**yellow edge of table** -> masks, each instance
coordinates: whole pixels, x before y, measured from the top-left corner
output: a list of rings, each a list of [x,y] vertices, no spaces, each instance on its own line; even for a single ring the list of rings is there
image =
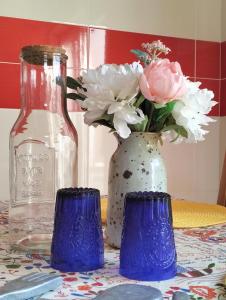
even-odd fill
[[[207,226],[224,223],[226,222],[226,207],[214,204],[201,203],[180,199],[173,199],[172,202],[173,220],[173,224],[174,228],[187,228],[202,227]],[[105,225],[106,222],[107,208],[107,197],[101,197],[101,209],[102,221]]]

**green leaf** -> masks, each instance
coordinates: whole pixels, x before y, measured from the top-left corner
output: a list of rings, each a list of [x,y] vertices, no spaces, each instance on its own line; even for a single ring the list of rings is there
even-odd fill
[[[95,120],[97,121],[101,120],[105,120],[105,121],[113,123],[113,115],[103,114],[102,116]]]
[[[145,131],[148,132],[149,132],[150,126],[153,119],[154,106],[152,102],[149,101],[149,102],[151,105],[150,104],[150,109],[148,113],[148,121]]]
[[[145,116],[146,115],[148,116],[153,113],[154,106],[153,108],[153,102],[149,101],[150,100],[145,99],[140,106],[140,108],[143,112]]]
[[[68,93],[66,94],[66,98],[68,98],[74,100],[80,100],[84,101],[85,100],[85,96],[80,94],[74,93]]]
[[[172,115],[171,113],[166,120],[165,125],[164,123],[165,126],[174,125],[176,124],[176,122],[173,116]]]
[[[165,120],[171,113],[172,112],[175,105],[177,101],[178,100],[174,100],[174,101],[169,102],[163,107],[158,109],[158,116],[156,120],[157,123],[160,119],[164,118]]]
[[[166,105],[166,106],[170,112],[172,112],[175,105],[178,101],[179,100],[175,100],[168,102]]]
[[[103,114],[102,116],[97,119],[92,123],[94,123],[98,125],[103,125],[115,130],[113,124],[113,115]]]
[[[148,118],[145,114],[145,117],[143,121],[139,123],[134,125],[133,128],[134,126],[135,131],[140,132],[144,132],[148,122]]]
[[[171,124],[173,125],[165,126],[162,130],[163,132],[171,130],[173,130],[179,135],[176,137],[177,138],[172,141],[170,142],[173,142],[180,136],[187,138],[188,138],[188,134],[185,128],[184,127],[177,124]]]
[[[171,120],[174,120],[172,116],[172,112],[177,100],[176,100],[169,102],[160,108],[157,108],[157,110],[154,103],[154,106],[153,119],[151,124],[150,131],[155,132],[159,132],[163,129],[165,125],[169,125],[174,124],[176,123]]]
[[[135,105],[133,105],[137,108],[141,106],[140,105],[144,102],[145,98],[142,94],[140,96],[135,103]]]
[[[154,103],[154,105],[155,109],[159,109],[164,107],[167,105],[165,104]]]
[[[106,126],[107,127],[113,130],[114,131],[115,131],[114,127],[112,126],[114,125],[112,125],[107,121],[103,119],[98,119],[100,120],[95,120],[93,123],[100,125]]]
[[[171,143],[175,142],[179,137],[181,135],[177,134],[177,136],[172,140],[169,142]]]
[[[73,78],[69,76],[67,76],[66,80],[66,84],[68,88],[73,89],[82,88],[83,90],[83,88],[80,82],[79,82]]]
[[[129,52],[131,52],[137,56],[139,58],[143,58],[145,60],[148,58],[148,54],[145,52],[137,49],[133,49]]]

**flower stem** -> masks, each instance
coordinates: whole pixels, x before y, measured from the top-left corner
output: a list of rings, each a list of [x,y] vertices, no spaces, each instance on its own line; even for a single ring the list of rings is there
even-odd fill
[[[152,116],[154,111],[154,107],[153,103],[152,103],[148,118],[148,122],[146,126],[145,132],[149,132],[150,125],[152,120]]]
[[[139,107],[143,102],[145,99],[143,95],[141,93],[141,95],[136,102],[135,105],[136,108],[140,108]]]

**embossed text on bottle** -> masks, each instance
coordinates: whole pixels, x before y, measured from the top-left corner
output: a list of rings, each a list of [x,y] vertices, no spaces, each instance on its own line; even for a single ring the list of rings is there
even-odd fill
[[[15,148],[15,155],[16,173],[15,184],[16,202],[13,204],[15,205],[30,201],[33,202],[42,202],[51,201],[54,197],[55,189],[54,182],[55,170],[54,166],[55,160],[55,156],[54,149],[47,146],[43,143],[39,141],[33,140],[26,140],[16,147]]]

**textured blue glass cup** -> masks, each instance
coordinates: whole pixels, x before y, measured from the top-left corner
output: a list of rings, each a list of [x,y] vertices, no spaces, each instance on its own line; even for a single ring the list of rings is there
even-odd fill
[[[171,198],[169,194],[160,192],[132,192],[125,195],[124,219],[120,255],[120,274],[130,279],[150,281],[156,281],[170,279],[176,275],[176,253],[173,229],[172,226],[172,219]]]
[[[101,221],[100,194],[99,190],[88,188],[66,188],[58,190],[56,200],[53,236],[51,250],[51,266],[56,269],[65,272],[81,272],[94,270],[103,267],[104,263],[104,248],[102,226]]]

